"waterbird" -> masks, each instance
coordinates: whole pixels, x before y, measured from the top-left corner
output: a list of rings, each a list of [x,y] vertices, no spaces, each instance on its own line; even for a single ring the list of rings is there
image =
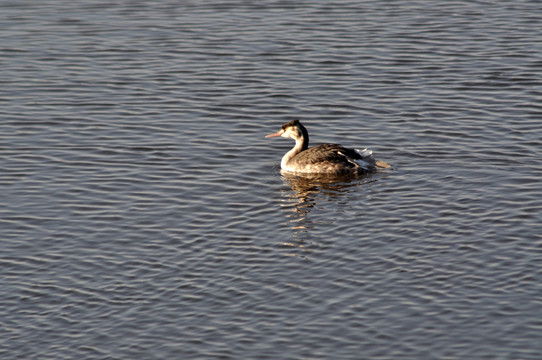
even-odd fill
[[[282,125],[281,129],[277,132],[272,134],[266,135],[266,138],[277,137],[279,136],[295,140],[295,146],[283,156],[281,162],[281,169],[293,173],[342,175],[345,174],[359,174],[377,171],[376,170],[391,167],[387,163],[375,160],[371,151],[366,148],[362,150],[346,148],[338,144],[322,144],[309,148],[309,137],[308,132],[299,120],[293,120]]]

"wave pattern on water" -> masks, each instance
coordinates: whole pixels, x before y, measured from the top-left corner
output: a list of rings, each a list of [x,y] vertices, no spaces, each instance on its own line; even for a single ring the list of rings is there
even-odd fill
[[[0,119],[0,219],[1,239],[0,352],[3,358],[272,358],[306,358],[455,359],[480,358],[537,359],[542,351],[540,333],[542,214],[541,208],[542,96],[542,6],[536,1],[495,2],[383,1],[196,1],[112,2],[47,0],[6,2],[0,5]],[[272,141],[263,136],[293,118],[301,118],[315,142],[334,142],[373,149],[378,159],[391,163],[394,169],[351,180],[331,182],[280,175],[278,163],[291,144],[284,139]]]

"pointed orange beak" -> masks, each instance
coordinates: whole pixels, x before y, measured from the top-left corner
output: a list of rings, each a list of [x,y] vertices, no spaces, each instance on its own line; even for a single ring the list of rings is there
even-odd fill
[[[264,136],[267,138],[281,136],[283,134],[283,130],[282,129],[278,131],[278,132]]]

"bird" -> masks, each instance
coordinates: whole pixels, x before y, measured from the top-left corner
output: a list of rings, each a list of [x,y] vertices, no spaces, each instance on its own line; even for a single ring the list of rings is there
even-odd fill
[[[366,148],[362,150],[346,148],[338,144],[322,144],[309,148],[309,137],[307,129],[303,126],[299,120],[293,120],[282,125],[281,129],[277,132],[272,134],[266,135],[266,138],[277,137],[279,136],[295,140],[295,146],[283,156],[281,162],[281,169],[287,172],[305,174],[326,174],[335,175],[360,174],[377,171],[377,170],[390,167],[387,163],[375,160],[371,151]]]

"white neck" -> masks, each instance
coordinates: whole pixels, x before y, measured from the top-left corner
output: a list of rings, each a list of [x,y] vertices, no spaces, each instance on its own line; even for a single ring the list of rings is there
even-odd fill
[[[287,170],[288,168],[288,163],[299,153],[304,150],[303,147],[304,143],[304,139],[302,138],[298,138],[293,148],[289,151],[282,157],[281,164],[281,168]]]

